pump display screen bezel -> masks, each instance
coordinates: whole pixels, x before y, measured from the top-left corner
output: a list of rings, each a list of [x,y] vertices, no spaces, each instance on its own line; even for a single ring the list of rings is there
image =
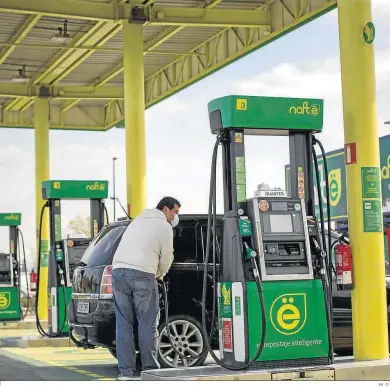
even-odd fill
[[[88,244],[82,243],[76,243],[71,247],[67,246],[68,260],[69,264],[75,264],[81,261],[82,257],[83,257],[85,252],[88,247],[89,243]],[[82,252],[81,257],[80,254],[81,250]]]
[[[303,218],[302,213],[292,212],[287,212],[283,211],[276,213],[272,211],[260,214],[260,220],[262,232],[265,237],[270,237],[275,236],[282,237],[288,237],[292,236],[295,237],[304,238],[304,222]],[[283,229],[272,230],[271,218],[275,218],[277,216],[286,216],[290,218],[291,222],[291,226],[289,230]]]
[[[9,257],[0,256],[0,272],[10,272],[11,264]]]
[[[277,213],[279,214],[271,214],[269,215],[270,225],[271,234],[289,234],[294,233],[293,220],[292,215],[290,214],[284,214],[286,213],[281,214]]]
[[[313,279],[313,271],[309,236],[307,227],[306,210],[304,199],[300,199],[285,197],[281,197],[265,198],[257,197],[252,200],[251,210],[256,222],[256,240],[255,244],[259,251],[259,257],[258,261],[260,269],[260,274],[263,281],[273,281],[302,280]],[[298,228],[293,229],[294,233],[271,233],[269,215],[280,214],[291,215],[295,222],[299,224]],[[294,253],[282,254],[278,253],[279,256],[274,259],[273,254],[266,251],[266,246],[272,244],[289,246],[293,244],[295,249]],[[269,224],[264,228],[264,222]],[[281,210],[286,208],[287,202],[287,210]],[[275,201],[277,204],[272,206]]]

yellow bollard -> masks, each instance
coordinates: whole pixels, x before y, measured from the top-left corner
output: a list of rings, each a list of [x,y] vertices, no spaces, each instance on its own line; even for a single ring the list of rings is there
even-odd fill
[[[34,112],[35,140],[35,168],[36,190],[36,241],[37,261],[38,263],[39,232],[40,215],[41,209],[45,202],[42,198],[41,182],[49,179],[49,166],[50,162],[49,157],[49,98],[36,98]],[[48,319],[48,261],[49,253],[48,249],[49,231],[49,222],[48,209],[46,209],[43,220],[42,233],[42,239],[44,240],[42,244],[41,265],[39,280],[39,284],[38,315],[41,321]]]
[[[372,360],[388,358],[388,337],[383,226],[380,173],[379,147],[377,119],[374,49],[375,28],[372,22],[371,0],[338,0],[341,67],[345,137],[345,153],[346,163],[349,236],[352,248],[354,288],[352,293],[353,339],[355,360]]]
[[[144,208],[146,204],[146,160],[145,137],[145,104],[144,81],[143,40],[143,34],[142,25],[138,24],[129,24],[126,20],[123,24],[123,38],[124,88],[125,122],[126,150],[126,159],[127,199],[129,214],[132,217],[137,216]]]

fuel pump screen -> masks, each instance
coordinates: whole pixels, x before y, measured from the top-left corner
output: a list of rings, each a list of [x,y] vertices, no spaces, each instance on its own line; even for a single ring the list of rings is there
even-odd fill
[[[88,245],[76,245],[67,249],[68,255],[68,260],[70,264],[74,263],[78,263],[82,258]]]
[[[288,206],[287,202],[279,201],[275,201],[273,202],[272,203],[272,210],[275,211],[286,211],[288,210]]]
[[[5,257],[0,256],[0,271],[9,271],[10,269],[10,260]]]
[[[270,219],[271,231],[273,233],[293,233],[293,227],[292,222],[291,215],[287,214],[289,215],[270,215]]]

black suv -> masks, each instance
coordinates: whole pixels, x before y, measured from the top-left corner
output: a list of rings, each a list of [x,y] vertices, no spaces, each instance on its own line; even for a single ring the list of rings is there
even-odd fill
[[[83,258],[75,269],[73,277],[73,291],[71,303],[68,308],[69,324],[78,340],[83,340],[91,345],[107,347],[116,358],[115,343],[115,312],[112,294],[111,277],[113,256],[124,232],[130,221],[121,221],[106,226],[95,238],[85,252]],[[181,215],[179,225],[173,229],[174,237],[174,262],[169,272],[163,280],[167,283],[169,311],[172,339],[177,334],[182,340],[184,336],[188,353],[199,354],[205,348],[205,342],[201,324],[201,305],[207,225],[207,215]],[[161,309],[159,330],[159,361],[163,367],[178,366],[197,366],[202,364],[207,356],[207,352],[196,360],[189,359],[183,362],[180,357],[173,351],[166,333],[163,296],[160,289],[160,303]],[[208,331],[210,331],[212,310],[212,264],[209,264],[209,287],[208,291],[207,306]],[[218,332],[214,330],[212,346],[218,350]],[[218,240],[222,239],[220,226],[217,231]],[[134,325],[134,332],[137,336],[137,327]],[[218,221],[222,222],[222,217],[218,217]],[[219,260],[217,255],[217,265]]]
[[[112,295],[111,279],[112,259],[124,231],[130,222],[123,221],[107,225],[91,243],[78,266],[74,271],[72,300],[68,308],[69,322],[72,332],[78,341],[82,341],[90,347],[98,346],[107,347],[115,357],[115,313]],[[200,353],[205,346],[205,337],[202,332],[201,321],[201,304],[205,253],[206,255],[207,215],[181,215],[179,225],[174,228],[174,262],[166,278],[169,290],[168,297],[170,321],[173,325],[173,339],[176,335],[187,342],[187,353]],[[351,295],[349,291],[338,291],[333,277],[333,342],[336,355],[352,355],[352,326]],[[159,328],[159,361],[163,367],[178,366],[199,366],[206,360],[207,353],[195,360],[189,359],[183,362],[170,346],[165,327],[165,319],[162,296],[160,292],[161,314]],[[219,255],[221,240],[222,216],[217,216],[217,266],[219,262]],[[209,285],[207,303],[207,310],[212,311],[212,268],[210,263],[209,268]],[[218,332],[214,330],[212,347],[218,350]],[[390,277],[386,276],[388,306],[390,303]],[[208,332],[210,329],[212,312],[208,312]],[[339,235],[335,233],[331,235],[334,242]],[[138,329],[134,326],[135,336]]]

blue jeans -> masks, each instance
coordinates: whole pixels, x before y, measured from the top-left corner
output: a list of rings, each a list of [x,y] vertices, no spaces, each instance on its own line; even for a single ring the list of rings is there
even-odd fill
[[[138,323],[138,335],[139,349],[141,354],[142,370],[156,369],[160,368],[157,358],[158,334],[157,327],[159,320],[159,309],[158,286],[156,280],[155,275],[130,269],[117,268],[112,271],[112,281],[116,318],[116,346],[119,372],[124,376],[131,376],[135,375],[136,369],[136,353],[133,332],[133,327],[136,316]]]

